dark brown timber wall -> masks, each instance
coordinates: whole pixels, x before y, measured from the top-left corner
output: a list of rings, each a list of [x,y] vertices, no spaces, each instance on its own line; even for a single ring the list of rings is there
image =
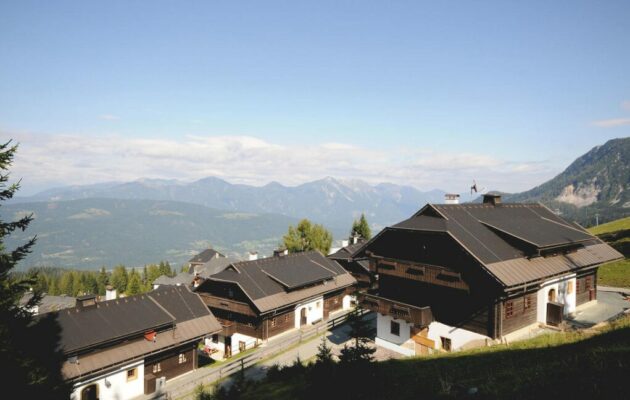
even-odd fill
[[[501,336],[505,335],[532,324],[536,323],[537,319],[537,292],[529,293],[503,301],[501,309],[502,309],[501,322],[502,329]]]
[[[596,287],[597,275],[597,271],[596,269],[583,274],[576,276],[576,304],[580,305],[597,298],[597,291]]]
[[[166,377],[167,380],[171,379],[196,368],[196,343],[192,343],[169,351],[169,352],[150,357],[145,360],[145,374],[153,374],[155,378]],[[180,359],[180,353],[182,356]]]

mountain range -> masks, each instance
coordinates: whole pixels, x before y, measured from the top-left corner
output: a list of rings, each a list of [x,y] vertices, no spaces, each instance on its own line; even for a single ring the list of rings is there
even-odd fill
[[[256,251],[267,256],[280,242],[289,225],[304,217],[325,225],[338,240],[348,235],[353,220],[365,212],[374,232],[408,217],[427,203],[442,203],[445,192],[438,189],[424,192],[411,187],[385,183],[374,185],[358,180],[346,180],[329,177],[297,186],[285,186],[276,182],[261,186],[233,184],[213,176],[189,183],[175,180],[143,179],[131,182],[115,182],[50,189],[28,197],[18,197],[3,205],[3,213],[15,217],[31,212],[35,214],[35,220],[26,232],[12,235],[7,245],[16,244],[30,235],[38,234],[39,239],[34,252],[21,266],[39,265],[94,268],[104,265],[110,267],[118,263],[134,266],[165,260],[178,264],[185,262],[194,253],[209,245],[235,257],[244,257],[247,251]],[[596,147],[577,159],[561,174],[530,190],[515,194],[503,193],[504,202],[541,202],[564,216],[585,226],[594,226],[596,215],[600,223],[630,215],[630,138],[615,139]]]

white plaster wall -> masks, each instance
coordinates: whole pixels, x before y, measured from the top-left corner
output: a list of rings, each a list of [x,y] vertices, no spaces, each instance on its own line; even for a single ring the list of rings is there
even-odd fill
[[[491,339],[487,336],[463,329],[450,326],[437,322],[433,322],[429,325],[428,338],[434,341],[437,349],[441,348],[441,341],[440,337],[443,337],[451,339],[451,349],[452,351],[460,349],[463,346],[472,341]]]
[[[249,336],[238,333],[234,333],[232,336],[232,355],[235,355],[239,353],[239,341],[243,341],[246,345],[246,349],[252,348],[256,343],[257,339]],[[220,341],[221,343],[221,338]]]
[[[543,283],[537,293],[537,322],[546,323],[547,312],[548,294],[551,289],[555,289],[556,293],[556,301],[565,305],[564,310],[564,315],[566,316],[570,313],[574,313],[576,309],[576,278],[575,274],[566,276],[547,281]],[[567,294],[568,282],[572,282],[572,294]]]
[[[356,302],[356,298],[353,296],[349,295],[345,295],[342,299],[342,308],[343,310],[347,310],[352,308],[351,304],[352,300],[355,300]]]
[[[393,317],[386,315],[384,316],[378,313],[377,314],[377,338],[388,342],[396,345],[400,345],[410,339],[410,329],[412,325],[403,320],[395,319]],[[391,333],[391,321],[399,322],[400,326],[400,335],[395,335]]]
[[[323,319],[324,301],[323,296],[322,296],[305,303],[298,304],[295,308],[295,328],[300,328],[301,310],[305,308],[306,310],[307,325],[313,323],[313,321],[321,320]],[[319,307],[316,305],[319,301]]]
[[[399,353],[408,356],[414,356],[415,354],[415,350],[403,347],[387,341],[378,337],[376,337],[375,342],[376,345]]]
[[[122,367],[115,371],[97,377],[88,381],[77,383],[71,395],[71,400],[80,400],[81,394],[81,390],[85,387],[94,383],[98,384],[98,395],[100,400],[120,400],[131,399],[144,393],[144,359]],[[127,370],[138,367],[137,378],[131,381],[127,382]],[[108,388],[105,383],[106,378],[111,385]]]

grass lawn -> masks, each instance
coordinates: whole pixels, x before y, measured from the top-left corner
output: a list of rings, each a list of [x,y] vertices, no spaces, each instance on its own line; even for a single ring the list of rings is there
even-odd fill
[[[621,219],[615,220],[608,223],[602,224],[596,227],[592,227],[587,230],[594,235],[598,235],[606,233],[614,232],[627,229],[630,229],[630,217],[626,217]]]
[[[598,275],[598,284],[606,286],[621,287],[626,287],[630,288],[630,259],[626,259],[606,264],[599,268]]]
[[[348,379],[348,367],[337,366],[337,370],[330,383],[330,390],[326,389],[326,399],[340,398],[347,399],[359,398],[376,399],[468,398],[467,392],[472,389],[476,392],[474,398],[492,399],[499,398],[519,399],[542,398],[620,398],[627,392],[627,380],[630,375],[630,317],[625,317],[609,326],[595,330],[551,334],[512,344],[479,349],[463,352],[433,355],[429,357],[387,361],[373,364],[372,369],[356,379]],[[303,374],[285,379],[277,378],[246,386],[239,399],[280,399],[309,398],[308,384],[309,376]]]

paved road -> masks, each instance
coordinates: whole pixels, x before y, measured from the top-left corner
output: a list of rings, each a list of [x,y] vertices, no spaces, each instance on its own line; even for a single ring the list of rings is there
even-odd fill
[[[606,291],[598,290],[597,297],[597,303],[581,310],[577,312],[573,321],[579,325],[585,327],[589,327],[601,322],[609,320],[630,308],[630,303],[626,296],[616,291]]]

